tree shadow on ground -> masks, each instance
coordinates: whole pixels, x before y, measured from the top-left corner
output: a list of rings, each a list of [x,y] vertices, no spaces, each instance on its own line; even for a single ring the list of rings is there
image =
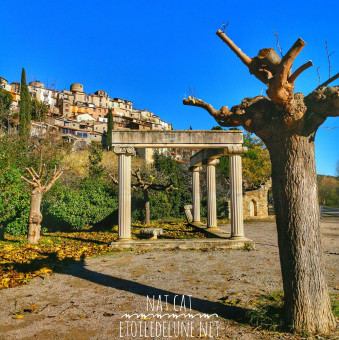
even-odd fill
[[[12,262],[5,265],[8,270],[14,270],[18,272],[26,273],[42,269],[47,267],[51,269],[55,272],[76,277],[107,287],[127,292],[145,297],[149,296],[151,299],[154,295],[156,300],[160,295],[164,302],[166,294],[168,303],[174,305],[175,296],[178,296],[176,306],[181,299],[182,293],[177,293],[137,282],[93,271],[86,268],[84,256],[79,260],[72,258],[59,259],[56,252],[50,253],[40,253],[46,258],[34,259],[28,263]],[[216,313],[220,317],[230,320],[241,322],[246,318],[246,314],[249,310],[241,307],[226,305],[219,302],[208,301],[197,297],[192,297],[191,302],[192,310],[196,311],[200,313],[212,314]],[[145,313],[145,311],[140,312]]]
[[[85,262],[81,260],[61,272],[62,274],[69,275],[76,277],[104,286],[116,289],[134,294],[145,297],[149,296],[151,299],[154,294],[156,301],[160,295],[163,301],[164,301],[166,294],[168,303],[173,305],[174,303],[175,295],[181,298],[182,294],[147,285],[134,281],[112,276],[87,269]],[[241,322],[245,319],[246,315],[249,310],[245,308],[223,304],[219,302],[215,302],[201,299],[202,298],[192,297],[191,302],[192,309],[201,313],[211,314],[215,313],[220,317],[234,321]],[[177,299],[177,307],[178,305],[178,297]],[[146,311],[142,311],[143,314]]]
[[[97,240],[93,239],[89,239],[81,237],[77,237],[69,236],[69,233],[70,234],[75,233],[75,234],[79,232],[71,232],[66,234],[68,234],[68,235],[53,235],[54,236],[59,238],[63,238],[73,240],[84,242],[87,242],[97,244],[108,244],[112,242],[110,242]],[[112,233],[114,232],[110,233],[114,236],[114,234],[118,235],[116,234],[118,233]],[[52,236],[52,235],[48,235],[48,236]],[[113,236],[112,239],[113,241]]]

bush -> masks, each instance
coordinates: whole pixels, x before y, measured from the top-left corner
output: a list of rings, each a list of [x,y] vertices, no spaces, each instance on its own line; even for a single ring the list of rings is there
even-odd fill
[[[47,197],[44,206],[43,213],[46,217],[42,224],[50,230],[71,229],[78,230],[91,225],[98,223],[114,212],[118,207],[118,200],[116,190],[106,184],[98,179],[94,181],[90,179],[85,179],[76,186],[71,189],[67,186],[60,184],[55,186]]]
[[[18,235],[27,234],[28,219],[30,207],[30,193],[25,186],[18,169],[7,168],[0,173],[0,224],[4,229],[5,232],[15,236]]]

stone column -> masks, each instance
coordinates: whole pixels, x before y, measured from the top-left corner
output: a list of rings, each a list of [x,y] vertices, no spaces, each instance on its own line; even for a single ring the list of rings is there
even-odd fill
[[[217,229],[217,220],[216,197],[216,183],[215,166],[219,163],[219,159],[210,159],[212,160],[208,160],[207,165],[207,228]]]
[[[193,223],[196,223],[201,224],[200,217],[200,175],[199,173],[201,169],[200,167],[192,167],[191,172],[192,170],[193,178],[192,188],[193,214]]]
[[[231,190],[231,238],[245,238],[244,232],[243,221],[243,208],[242,185],[242,160],[241,153],[246,152],[248,148],[240,147],[229,148],[230,168]]]
[[[131,239],[131,157],[135,152],[134,147],[127,147],[118,145],[114,147],[114,151],[118,156],[118,179],[119,183],[118,196],[118,241],[125,241]]]

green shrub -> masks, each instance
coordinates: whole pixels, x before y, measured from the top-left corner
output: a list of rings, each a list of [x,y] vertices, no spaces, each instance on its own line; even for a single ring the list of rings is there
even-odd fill
[[[83,228],[100,222],[106,218],[118,208],[118,200],[116,190],[106,184],[97,178],[95,181],[89,179],[85,179],[76,186],[70,188],[61,184],[57,185],[51,190],[51,194],[47,196],[44,206],[43,212],[46,216],[42,224],[52,231],[69,228],[78,230]]]
[[[28,218],[30,207],[30,193],[21,178],[21,175],[18,169],[7,168],[0,172],[0,224],[4,229],[5,232],[15,236],[25,234],[27,234]]]

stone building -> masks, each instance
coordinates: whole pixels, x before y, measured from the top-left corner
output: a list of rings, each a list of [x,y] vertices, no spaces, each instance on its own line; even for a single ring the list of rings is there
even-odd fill
[[[245,219],[265,218],[268,217],[268,192],[271,187],[271,179],[268,180],[258,188],[251,190],[244,191],[243,198],[243,215]]]

